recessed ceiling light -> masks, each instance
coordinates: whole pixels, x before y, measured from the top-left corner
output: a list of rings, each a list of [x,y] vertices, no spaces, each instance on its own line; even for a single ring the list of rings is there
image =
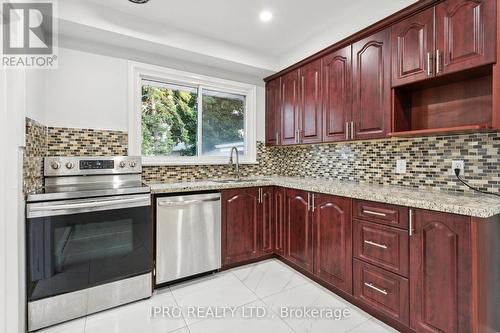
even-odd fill
[[[270,11],[266,10],[263,10],[265,11],[260,12],[259,17],[262,22],[268,22],[272,19],[273,15]]]
[[[150,0],[128,0],[131,2],[137,4],[144,4],[148,2]]]

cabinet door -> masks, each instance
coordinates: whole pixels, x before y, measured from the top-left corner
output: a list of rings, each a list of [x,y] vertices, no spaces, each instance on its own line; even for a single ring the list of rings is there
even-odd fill
[[[418,332],[472,332],[471,319],[471,288],[472,278],[470,224],[470,218],[456,215],[422,210],[414,210],[414,233],[410,238],[410,326]]]
[[[392,85],[395,86],[423,80],[434,75],[434,53],[435,49],[434,26],[434,16],[435,8],[433,7],[426,10],[400,22],[392,27],[391,39],[392,43]]]
[[[437,54],[439,51],[438,68],[439,66],[438,74],[444,74],[467,69],[490,63],[495,62],[496,44],[496,35],[495,0],[448,0],[441,3],[436,6],[436,22]]]
[[[321,60],[317,60],[302,67],[299,71],[300,82],[299,83],[300,100],[299,115],[300,120],[299,137],[300,143],[314,143],[321,142],[322,138],[322,126],[321,83]]]
[[[286,243],[287,247],[285,257],[292,262],[304,269],[312,272],[312,263],[313,259],[312,254],[312,230],[311,215],[309,210],[308,197],[309,199],[308,192],[291,189],[286,189],[286,230],[287,234]]]
[[[351,120],[352,100],[351,96],[352,92],[352,73],[351,62],[352,58],[351,49],[351,45],[325,56],[322,60],[322,69],[323,81],[322,85],[323,99],[323,141],[326,142],[348,140],[348,127]]]
[[[263,187],[261,191],[261,230],[262,234],[260,238],[262,240],[262,244],[261,248],[262,254],[268,254],[273,253],[274,249],[274,243],[273,239],[274,233],[274,194],[273,187]]]
[[[297,132],[299,128],[299,110],[298,91],[299,87],[298,80],[298,70],[284,75],[281,79],[281,104],[282,108],[281,117],[282,115],[281,124],[281,144],[285,145],[296,144],[298,136]]]
[[[278,187],[274,189],[274,228],[275,226],[274,235],[274,247],[275,253],[283,257],[285,253],[285,189]]]
[[[357,139],[367,139],[385,137],[390,128],[391,98],[390,73],[391,56],[390,39],[390,30],[386,29],[353,44],[353,105],[354,137]]]
[[[255,258],[259,256],[259,241],[258,237],[259,233],[259,215],[258,188],[245,188],[243,189],[222,190],[222,256],[223,264],[232,264]]]
[[[280,80],[279,78],[266,83],[266,102],[265,125],[265,142],[267,146],[279,145],[280,141],[280,126],[281,122],[280,87]]]
[[[351,232],[352,228],[351,213],[351,199],[342,197],[315,194],[312,202],[314,213],[314,245],[315,251],[314,274],[326,282],[348,293],[352,294],[352,241]]]

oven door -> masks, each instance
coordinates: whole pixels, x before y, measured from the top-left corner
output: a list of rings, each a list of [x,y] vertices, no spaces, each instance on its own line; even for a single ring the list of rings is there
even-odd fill
[[[31,301],[87,288],[151,272],[152,268],[152,257],[150,203],[150,194],[130,195],[84,199],[57,201],[27,204],[28,235],[28,300]]]

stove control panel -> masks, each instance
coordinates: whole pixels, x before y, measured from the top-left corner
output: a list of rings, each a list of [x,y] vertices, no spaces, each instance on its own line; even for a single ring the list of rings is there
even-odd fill
[[[122,174],[141,173],[142,169],[141,157],[125,156],[121,157],[45,157],[44,162],[44,176],[69,176],[92,175]]]

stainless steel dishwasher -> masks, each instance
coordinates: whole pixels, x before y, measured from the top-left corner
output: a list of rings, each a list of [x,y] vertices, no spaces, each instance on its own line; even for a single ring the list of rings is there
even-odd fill
[[[212,193],[208,194],[200,194],[157,198],[156,269],[156,285],[219,269],[221,265],[221,197],[219,193]]]

